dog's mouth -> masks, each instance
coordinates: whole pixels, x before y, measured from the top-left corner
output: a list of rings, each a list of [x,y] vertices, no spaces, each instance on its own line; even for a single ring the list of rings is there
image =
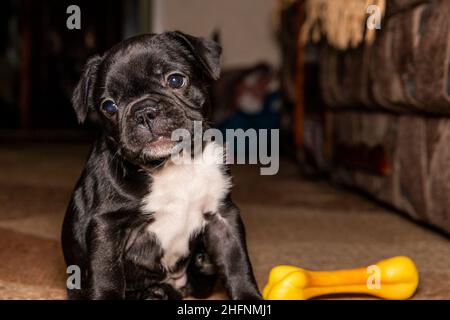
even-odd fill
[[[161,159],[166,158],[170,156],[173,149],[176,146],[177,142],[170,139],[167,137],[161,136],[152,140],[145,144],[142,150],[142,155],[144,159],[153,160]]]
[[[171,148],[177,143],[168,138],[169,137],[159,136],[161,137],[156,138],[147,143],[146,148]]]

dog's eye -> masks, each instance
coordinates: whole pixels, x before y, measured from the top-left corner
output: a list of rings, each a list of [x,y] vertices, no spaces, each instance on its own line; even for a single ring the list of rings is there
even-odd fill
[[[117,113],[118,112],[118,108],[116,104],[111,100],[105,100],[101,105],[101,109],[109,115],[111,115],[111,116]]]
[[[169,75],[167,79],[167,84],[168,82],[169,87],[176,89],[182,88],[182,87],[186,85],[186,77],[181,74],[177,73],[175,73],[170,75]]]

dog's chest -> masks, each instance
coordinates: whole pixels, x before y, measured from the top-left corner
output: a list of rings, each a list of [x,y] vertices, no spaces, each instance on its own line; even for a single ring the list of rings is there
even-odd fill
[[[230,187],[229,177],[224,174],[218,161],[222,158],[223,150],[214,144],[210,144],[204,149],[203,156],[198,159],[192,159],[190,163],[178,164],[170,162],[152,176],[153,180],[149,194],[143,199],[143,212],[154,215],[152,221],[146,229],[155,235],[163,251],[162,264],[168,268],[173,267],[179,259],[189,255],[189,245],[190,239],[201,231],[205,224],[204,213],[216,213],[221,202],[227,194]]]

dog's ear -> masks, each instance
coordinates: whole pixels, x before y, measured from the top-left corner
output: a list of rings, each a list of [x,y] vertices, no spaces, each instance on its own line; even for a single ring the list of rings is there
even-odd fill
[[[96,55],[89,59],[85,66],[80,79],[77,85],[74,90],[72,98],[72,103],[79,123],[83,123],[87,116],[89,108],[93,106],[93,94],[94,86],[96,81],[98,68],[102,60],[100,56]]]
[[[206,38],[190,36],[179,31],[168,32],[169,34],[182,43],[190,50],[207,74],[211,79],[216,80],[219,78],[221,69],[221,62],[220,64],[222,50],[219,44],[218,44],[212,40]]]

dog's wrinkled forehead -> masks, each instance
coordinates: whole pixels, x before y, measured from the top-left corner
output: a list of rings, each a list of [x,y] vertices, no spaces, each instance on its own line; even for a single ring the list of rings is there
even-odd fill
[[[196,77],[195,66],[196,61],[194,55],[184,46],[180,42],[170,38],[163,34],[142,38],[134,39],[110,50],[105,56],[103,73],[102,79],[98,79],[104,84],[102,87],[106,89],[111,96],[123,95],[124,93],[135,94],[148,91],[157,88],[160,83],[169,72],[180,72],[190,77]]]

